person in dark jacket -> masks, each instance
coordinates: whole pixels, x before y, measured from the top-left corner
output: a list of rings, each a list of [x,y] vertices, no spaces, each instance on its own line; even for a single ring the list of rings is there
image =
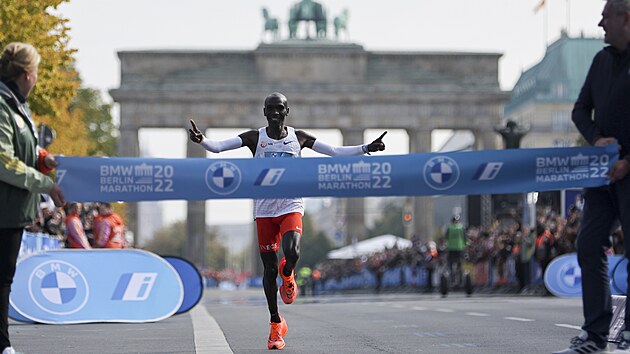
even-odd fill
[[[630,164],[630,0],[607,0],[599,24],[605,31],[604,41],[610,45],[596,54],[573,110],[572,118],[579,131],[588,142],[596,146],[605,146],[611,144],[620,144],[620,157],[608,172],[610,184],[603,187],[586,189],[583,217],[577,238],[578,261],[581,269],[583,310],[585,319],[580,335],[572,339],[570,348],[557,353],[596,353],[606,351],[609,328],[613,315],[608,273],[607,257],[603,248],[609,244],[609,237],[618,219],[621,223],[624,235],[629,239],[624,242],[626,255],[630,254],[630,179],[628,175]],[[619,352],[630,352],[630,302],[626,302],[625,326],[618,348]],[[606,165],[608,161],[601,161],[601,166]]]
[[[9,340],[8,323],[9,294],[16,267],[16,263],[24,227],[32,223],[35,218],[41,193],[50,194],[56,206],[62,206],[64,202],[63,193],[50,177],[44,174],[57,166],[54,157],[38,147],[36,129],[25,100],[37,82],[40,57],[33,45],[22,43],[10,43],[4,49],[0,57],[0,208],[2,212],[0,216],[0,348],[3,354],[11,354],[15,353]]]

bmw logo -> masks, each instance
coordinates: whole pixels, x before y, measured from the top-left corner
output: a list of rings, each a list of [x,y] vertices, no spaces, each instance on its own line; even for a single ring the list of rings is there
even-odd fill
[[[89,295],[89,288],[86,279],[78,268],[67,262],[58,260],[53,260],[43,263],[33,270],[29,278],[29,293],[35,304],[42,310],[52,314],[61,315],[68,315],[76,312],[83,308],[87,302]]]
[[[560,289],[565,292],[569,294],[577,294],[581,292],[581,269],[576,261],[568,262],[561,267],[557,274],[557,282]]]
[[[219,161],[221,162],[216,162],[210,165],[206,172],[205,180],[208,187],[214,193],[221,195],[227,195],[232,193],[237,190],[241,182],[241,171],[235,164],[225,161]]]
[[[456,162],[452,159],[446,156],[437,156],[432,158],[424,165],[423,172],[424,179],[428,186],[436,190],[445,190],[451,188],[458,181],[460,174],[459,168]]]

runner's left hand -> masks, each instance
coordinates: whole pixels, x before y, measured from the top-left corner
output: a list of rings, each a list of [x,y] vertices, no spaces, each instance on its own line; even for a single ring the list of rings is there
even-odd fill
[[[385,145],[382,139],[387,133],[387,131],[384,132],[384,133],[372,142],[373,143],[368,144],[368,152],[384,151],[385,149]]]

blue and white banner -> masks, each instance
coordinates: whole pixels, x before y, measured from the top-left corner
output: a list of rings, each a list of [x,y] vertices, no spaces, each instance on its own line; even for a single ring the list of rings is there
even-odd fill
[[[174,314],[181,306],[184,293],[182,283],[178,274],[170,264],[160,257],[147,251],[131,249],[119,250],[110,249],[106,250],[60,250],[34,254],[23,259],[18,263],[9,303],[21,317],[40,323],[59,324],[101,322],[145,322],[158,321]]]
[[[320,197],[324,196],[343,197],[431,195],[496,194],[601,186],[608,183],[607,174],[611,166],[618,158],[617,146],[591,147],[499,150],[379,156],[365,156],[322,158],[211,159],[195,158],[182,159],[59,157],[57,180],[69,201],[135,201],[180,199],[193,200],[236,198],[253,198]]]
[[[549,291],[556,296],[561,297],[580,297],[582,294],[582,286],[581,269],[578,262],[576,253],[568,253],[555,258],[547,267],[544,274],[544,284]],[[626,282],[622,282],[618,279],[625,277],[627,274],[625,257],[618,255],[607,256],[611,293],[614,295],[623,295],[626,289],[625,284],[621,289],[618,285]]]
[[[64,243],[59,237],[55,237],[47,234],[41,233],[34,233],[24,231],[22,238],[21,245],[18,256],[18,260],[32,254],[49,250],[61,249],[64,247]]]
[[[173,256],[162,256],[177,272],[183,284],[184,294],[183,301],[180,307],[176,312],[176,314],[184,313],[195,307],[200,300],[203,294],[203,280],[201,275],[195,266],[190,262],[184,258]]]

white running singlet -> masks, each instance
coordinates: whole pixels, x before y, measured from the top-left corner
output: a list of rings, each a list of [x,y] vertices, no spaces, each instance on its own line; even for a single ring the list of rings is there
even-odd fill
[[[297,158],[301,157],[301,148],[295,132],[295,128],[286,126],[288,134],[284,139],[276,140],[268,137],[265,127],[259,129],[259,136],[254,158]],[[294,212],[298,212],[304,214],[303,198],[291,198],[289,199],[259,199],[255,200],[254,211],[254,218],[265,217],[275,217]]]

